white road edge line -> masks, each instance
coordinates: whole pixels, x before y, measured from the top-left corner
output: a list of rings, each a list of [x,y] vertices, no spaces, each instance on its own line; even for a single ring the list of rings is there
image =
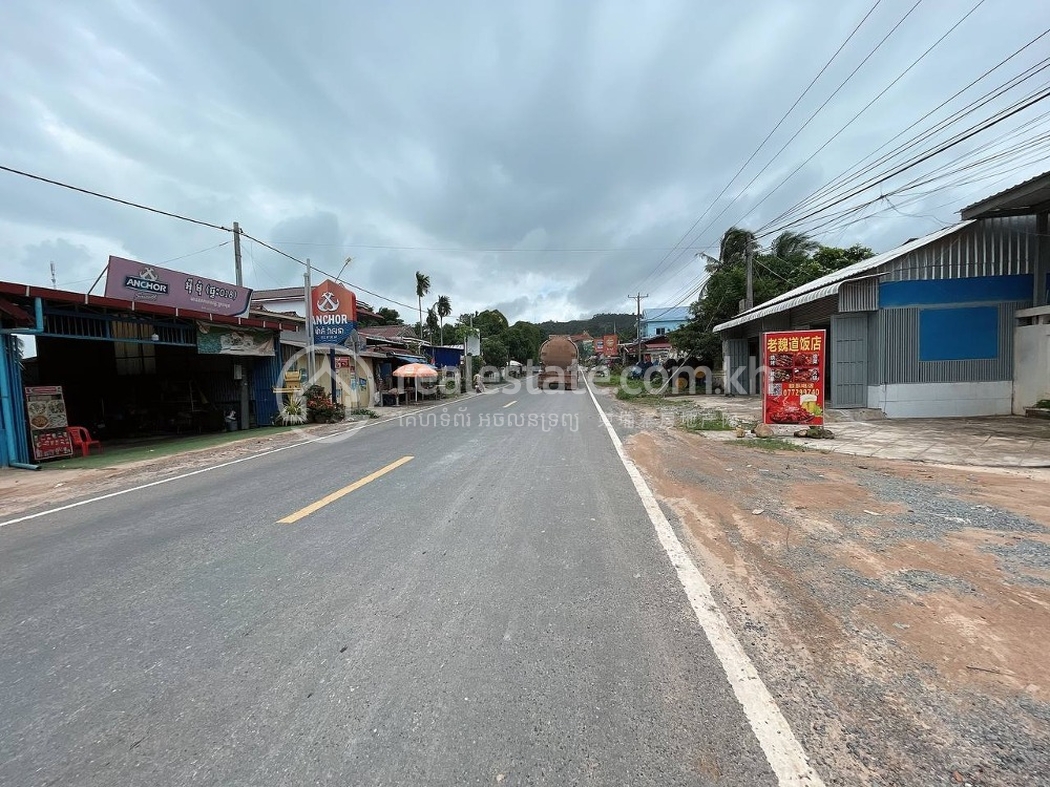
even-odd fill
[[[678,538],[637,466],[628,456],[621,441],[588,384],[588,393],[643,504],[664,550],[675,568],[680,582],[699,621],[720,663],[774,774],[780,787],[823,787],[823,781],[809,763],[808,757],[714,598],[709,585]]]
[[[308,439],[226,462],[201,468],[185,473],[94,497],[0,522],[0,528],[16,524],[120,496],[198,475],[207,472],[220,469],[294,448],[352,434],[370,426],[377,426],[387,423],[392,423],[396,419],[392,418],[373,422],[366,422],[332,434]],[[448,405],[448,404],[438,404],[412,411],[418,413]]]

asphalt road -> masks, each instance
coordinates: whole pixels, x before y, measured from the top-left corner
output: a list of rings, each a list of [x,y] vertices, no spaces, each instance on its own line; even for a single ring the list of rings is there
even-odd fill
[[[539,394],[497,392],[452,404],[445,413],[471,425],[386,423],[0,529],[0,785],[302,785],[489,784],[764,785],[777,783],[589,397],[557,391]],[[406,457],[413,457],[355,489],[345,488]],[[317,502],[341,489],[346,493],[318,508]]]

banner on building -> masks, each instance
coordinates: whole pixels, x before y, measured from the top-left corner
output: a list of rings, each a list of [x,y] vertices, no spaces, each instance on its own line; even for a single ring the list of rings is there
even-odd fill
[[[62,386],[35,386],[24,388],[29,424],[30,439],[35,461],[40,461],[73,456],[72,442],[67,430],[68,418],[64,401]]]
[[[224,282],[110,255],[107,270],[105,296],[117,299],[153,303],[174,308],[180,308],[229,316],[241,316],[248,312],[252,290]]]
[[[762,334],[762,353],[765,382],[763,392],[763,419],[766,424],[786,424],[806,426],[823,424],[825,379],[826,335],[825,330],[801,330],[797,331],[771,332]]]
[[[338,283],[327,280],[311,288],[310,306],[313,326],[313,344],[342,345],[351,338],[351,334],[357,326],[357,307],[355,293]]]
[[[275,355],[275,344],[273,332],[260,330],[198,322],[197,339],[198,354],[213,355],[261,356],[270,357]]]
[[[615,334],[611,334],[603,336],[604,354],[607,357],[613,357],[617,355],[619,351],[618,344],[618,336]]]

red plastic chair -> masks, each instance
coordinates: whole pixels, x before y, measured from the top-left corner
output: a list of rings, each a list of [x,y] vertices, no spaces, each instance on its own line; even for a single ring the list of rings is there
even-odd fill
[[[100,442],[91,438],[90,434],[86,428],[78,426],[68,426],[67,431],[71,440],[74,451],[79,449],[82,456],[89,456],[91,446],[97,446],[100,454],[104,451]]]

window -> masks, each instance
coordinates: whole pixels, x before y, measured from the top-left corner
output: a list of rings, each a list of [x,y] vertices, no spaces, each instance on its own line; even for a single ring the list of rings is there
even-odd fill
[[[661,336],[665,335],[666,328],[660,327],[660,328],[656,328],[655,333],[657,336]]]
[[[155,346],[151,343],[152,329],[149,325],[126,322],[113,322],[111,335],[115,338],[114,347],[116,370],[117,375],[139,375],[156,373]],[[120,341],[125,339],[133,341]]]

